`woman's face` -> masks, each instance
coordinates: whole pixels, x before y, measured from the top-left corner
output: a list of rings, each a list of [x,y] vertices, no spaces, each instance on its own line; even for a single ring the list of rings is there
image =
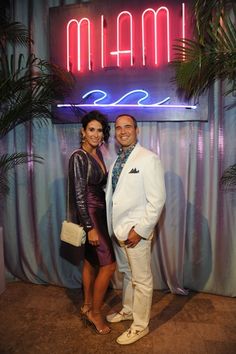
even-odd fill
[[[97,147],[102,141],[104,136],[103,132],[103,128],[101,123],[95,120],[91,120],[87,125],[85,129],[82,128],[82,134],[84,142],[84,144],[87,144],[92,147]]]

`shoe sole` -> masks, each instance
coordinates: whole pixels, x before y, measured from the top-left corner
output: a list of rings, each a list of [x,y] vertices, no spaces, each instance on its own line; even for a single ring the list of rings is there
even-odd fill
[[[113,323],[118,323],[124,321],[130,321],[134,319],[132,318],[124,318],[126,319],[116,320],[111,320],[105,319],[108,321],[106,322]]]
[[[112,319],[114,318],[109,319],[108,315],[106,318],[107,322],[112,323],[118,323],[123,321],[132,320],[133,320],[133,317],[132,316],[124,318],[117,320]]]

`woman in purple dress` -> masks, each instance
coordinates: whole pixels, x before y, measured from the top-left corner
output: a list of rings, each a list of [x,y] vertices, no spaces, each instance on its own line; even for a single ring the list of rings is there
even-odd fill
[[[83,225],[87,235],[85,246],[85,255],[82,275],[84,295],[84,303],[81,309],[81,313],[94,327],[99,334],[106,334],[111,331],[101,313],[101,308],[103,304],[103,300],[111,278],[116,268],[115,257],[110,237],[107,228],[105,198],[104,188],[106,184],[107,172],[99,146],[108,140],[110,128],[106,117],[98,111],[92,111],[84,116],[81,121],[82,125],[81,134],[82,139],[81,148],[75,151],[71,156],[69,162],[69,205],[70,217],[73,222]]]

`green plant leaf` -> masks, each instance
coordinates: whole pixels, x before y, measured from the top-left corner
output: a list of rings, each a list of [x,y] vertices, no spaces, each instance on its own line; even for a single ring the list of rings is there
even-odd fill
[[[236,186],[236,164],[233,165],[228,167],[224,172],[221,178],[221,181],[220,181],[222,185],[228,188],[234,186]]]
[[[22,164],[35,162],[40,163],[42,163],[44,159],[38,155],[34,154],[30,154],[23,152],[22,153],[6,154],[0,155],[0,196],[6,195],[9,191],[9,177],[8,172],[13,169],[17,166]]]

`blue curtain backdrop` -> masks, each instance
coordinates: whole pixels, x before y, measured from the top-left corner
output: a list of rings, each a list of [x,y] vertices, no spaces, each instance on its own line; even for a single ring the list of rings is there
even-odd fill
[[[236,122],[234,110],[227,111],[222,108],[226,103],[221,93],[221,86],[217,82],[209,98],[209,116],[207,122],[165,122],[140,123],[140,133],[139,140],[141,144],[159,154],[164,167],[167,196],[166,206],[162,215],[152,249],[152,265],[155,289],[167,289],[176,294],[186,294],[188,289],[236,297],[236,189],[224,190],[219,186],[219,180],[225,168],[235,163],[236,141]],[[68,159],[72,151],[78,147],[80,125],[52,125],[50,121],[48,125],[39,128],[32,126],[20,126],[12,132],[0,142],[1,152],[32,151],[44,157],[44,164],[21,165],[10,175],[11,183],[10,194],[4,201],[1,213],[1,222],[4,228],[5,263],[10,274],[21,279],[40,284],[48,283],[72,288],[81,287],[81,269],[71,265],[59,256],[59,238],[61,223],[65,217],[66,199],[66,176]],[[77,3],[72,1],[46,0],[42,1],[32,0],[12,1],[15,19],[23,22],[31,28],[34,41],[33,52],[41,58],[49,59],[48,38],[48,19],[49,7]],[[112,136],[108,146],[103,148],[105,160],[108,168],[115,156],[114,128],[112,124]],[[113,287],[121,287],[120,276],[117,272],[113,281]]]

